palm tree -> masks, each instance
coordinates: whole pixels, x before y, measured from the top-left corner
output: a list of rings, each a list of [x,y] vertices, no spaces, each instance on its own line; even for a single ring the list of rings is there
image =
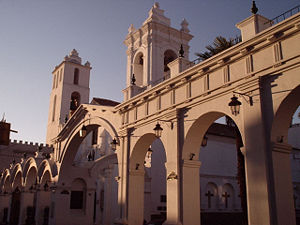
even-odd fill
[[[217,36],[219,37],[216,37],[212,45],[208,45],[207,44],[206,49],[209,50],[202,53],[195,53],[196,57],[197,55],[201,61],[203,61],[227,49],[240,42],[241,42],[241,36],[237,36],[236,38],[231,38],[227,40],[226,38],[222,36]]]

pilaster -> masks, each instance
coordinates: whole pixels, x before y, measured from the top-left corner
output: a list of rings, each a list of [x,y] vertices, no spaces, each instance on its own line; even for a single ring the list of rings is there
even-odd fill
[[[283,225],[287,224],[292,225],[296,225],[295,216],[294,202],[293,197],[293,189],[291,171],[290,159],[290,155],[293,147],[288,144],[284,143],[272,143],[272,150],[274,181],[276,201],[276,213],[277,217],[278,225]]]
[[[183,204],[182,208],[183,212],[183,224],[186,225],[199,225],[201,224],[200,213],[201,212],[200,207],[200,170],[201,162],[197,160],[183,160],[182,163],[182,172],[183,176],[182,181],[183,191],[182,189],[183,195]]]

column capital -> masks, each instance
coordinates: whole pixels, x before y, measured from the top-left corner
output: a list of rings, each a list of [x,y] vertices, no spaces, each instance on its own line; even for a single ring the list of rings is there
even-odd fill
[[[201,162],[197,160],[182,160],[182,166],[185,167],[196,168],[200,168],[201,164]]]
[[[144,176],[145,172],[144,170],[130,170],[129,173],[131,176]]]
[[[292,146],[286,143],[278,143],[272,142],[272,151],[277,152],[289,154],[292,152]]]

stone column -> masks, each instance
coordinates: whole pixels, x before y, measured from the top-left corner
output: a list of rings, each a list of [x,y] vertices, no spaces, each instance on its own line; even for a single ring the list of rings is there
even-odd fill
[[[100,225],[102,222],[103,217],[100,206],[101,198],[101,190],[103,185],[101,180],[101,176],[99,174],[99,177],[97,179],[96,184],[97,182],[96,187],[96,217],[95,224]]]
[[[143,168],[143,170],[139,169],[141,170],[131,170],[129,173],[129,188],[128,193],[129,197],[128,202],[128,224],[133,225],[139,225],[143,224],[144,216],[144,175],[145,173]]]
[[[180,124],[177,118],[179,116],[177,111],[173,111],[173,113],[169,115],[169,119],[174,119],[176,125],[170,127],[166,126],[161,138],[165,146],[166,153],[167,157],[166,169],[167,177],[166,189],[167,197],[167,218],[164,225],[182,225],[181,216],[181,178],[182,180],[180,168],[181,154],[180,156],[181,148],[181,142],[184,141],[180,139],[180,133],[183,123]]]
[[[184,160],[182,163],[182,177],[183,175],[182,181],[183,191],[182,189],[183,201],[183,224],[186,225],[200,225],[201,220],[200,219],[200,175],[199,177],[201,162],[196,160]]]
[[[290,155],[292,150],[291,146],[285,143],[273,143],[272,148],[273,167],[276,204],[277,217],[278,225],[285,225],[287,224],[292,225],[296,225],[295,216],[295,212],[293,196],[293,189],[291,171],[290,159]]]
[[[127,224],[128,216],[128,173],[129,169],[128,168],[128,164],[130,148],[130,134],[131,130],[129,129],[130,130],[125,130],[119,133],[120,137],[121,135],[120,141],[120,145],[118,149],[117,147],[118,161],[119,177],[117,177],[118,185],[118,202],[120,209],[120,213],[119,218],[115,219],[115,224]]]
[[[112,165],[110,165],[108,169],[107,167],[104,172],[105,181],[104,184],[104,205],[103,220],[103,224],[108,224],[106,225],[112,224],[113,221],[112,216],[112,194]]]

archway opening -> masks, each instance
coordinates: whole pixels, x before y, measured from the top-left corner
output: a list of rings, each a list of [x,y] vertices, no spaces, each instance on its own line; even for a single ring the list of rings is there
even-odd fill
[[[65,148],[65,153],[61,155],[62,164],[58,183],[71,187],[64,192],[71,193],[67,201],[71,203],[58,206],[63,210],[69,212],[69,215],[62,219],[74,222],[72,218],[73,213],[77,214],[82,211],[82,220],[77,220],[78,224],[86,223],[82,221],[88,221],[88,223],[105,224],[112,224],[113,220],[118,217],[118,204],[117,200],[118,184],[115,177],[118,177],[118,168],[116,155],[111,147],[112,138],[108,130],[99,124],[95,124],[89,119],[88,121],[84,121],[70,134],[69,141]],[[72,198],[71,194],[74,186],[75,188],[77,183],[73,183],[74,179],[79,179],[83,181],[88,191],[78,192],[74,192]],[[73,202],[72,199],[87,199],[84,204],[84,208],[76,209],[76,202]],[[115,156],[115,160],[105,160],[111,156]],[[85,132],[81,132],[84,127]],[[106,202],[110,203],[107,206]]]
[[[166,185],[166,170],[165,166],[166,160],[166,155],[163,143],[153,134],[148,133],[139,138],[134,147],[130,157],[129,180],[129,221],[133,224],[161,224],[165,221],[167,208]],[[136,210],[138,210],[138,217],[134,216]]]
[[[190,225],[193,222],[189,219],[185,207],[194,207],[189,210],[197,209],[197,203],[192,206],[188,206],[192,199],[190,195],[199,196],[200,205],[198,209],[201,213],[201,225],[228,224],[248,224],[247,219],[246,181],[245,176],[245,168],[244,157],[241,151],[243,144],[242,138],[239,130],[233,119],[228,116],[224,117],[224,113],[212,112],[199,117],[192,125],[187,134],[183,149],[183,206],[183,221]],[[197,178],[200,185],[199,190],[190,188],[186,181],[191,180],[195,181]],[[194,168],[192,172],[191,166],[199,160],[200,169]]]
[[[300,224],[300,172],[300,134],[299,136],[300,128],[300,104],[299,100],[300,96],[300,86],[298,86],[283,98],[283,100],[279,106],[274,117],[271,136],[271,140],[273,144],[273,158],[274,176],[276,184],[276,196],[278,204],[285,205],[285,210],[289,211],[293,211],[293,213],[278,215],[278,220],[282,221],[287,219],[287,214],[289,220],[295,220],[291,218],[295,211],[296,225]],[[282,149],[286,151],[277,151]]]

